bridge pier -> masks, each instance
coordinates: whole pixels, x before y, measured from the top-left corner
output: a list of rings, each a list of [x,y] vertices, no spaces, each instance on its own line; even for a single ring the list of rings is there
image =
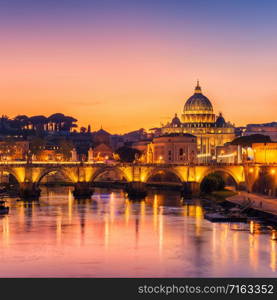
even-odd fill
[[[129,182],[126,187],[125,190],[128,195],[128,197],[132,200],[139,200],[143,199],[147,196],[147,192],[146,183],[138,181],[132,181],[134,182]]]
[[[22,200],[26,201],[30,201],[39,200],[39,199],[41,192],[41,191],[36,182],[22,182],[24,183],[20,183],[19,192],[19,196]]]
[[[91,187],[89,183],[90,182],[78,182],[76,183],[75,183],[73,192],[72,192],[74,197],[77,199],[87,199],[91,198],[92,195],[94,191]]]
[[[194,196],[198,196],[200,192],[200,183],[196,182],[183,182],[183,186],[181,192],[182,196],[187,197],[189,198]]]

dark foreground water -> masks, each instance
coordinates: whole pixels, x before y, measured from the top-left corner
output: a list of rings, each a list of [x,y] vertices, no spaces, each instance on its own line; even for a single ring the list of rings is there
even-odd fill
[[[154,193],[148,196],[144,202],[136,203],[130,202],[120,190],[109,191],[102,189],[97,190],[91,200],[78,202],[71,197],[70,188],[52,188],[44,191],[39,203],[27,204],[10,199],[8,204],[11,208],[9,215],[0,217],[0,277],[146,277],[255,277],[277,277],[277,241],[272,239],[275,234],[274,230],[254,223],[246,224],[215,224],[203,219],[203,210],[198,199],[192,204],[183,203],[177,193],[169,192]]]

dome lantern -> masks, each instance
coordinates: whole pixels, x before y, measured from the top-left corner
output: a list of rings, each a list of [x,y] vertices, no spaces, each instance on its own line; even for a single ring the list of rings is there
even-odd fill
[[[198,94],[196,93],[201,94],[202,94],[202,92],[201,88],[199,84],[199,80],[197,80],[197,84],[195,88],[195,94]]]

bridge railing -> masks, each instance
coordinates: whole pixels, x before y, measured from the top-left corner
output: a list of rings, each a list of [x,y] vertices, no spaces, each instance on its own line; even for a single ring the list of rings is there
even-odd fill
[[[256,163],[252,162],[236,163],[221,163],[217,162],[205,163],[200,163],[196,164],[192,163],[172,164],[156,163],[130,163],[120,162],[98,163],[94,162],[68,161],[33,161],[29,162],[25,161],[0,161],[0,166],[22,166],[26,165],[31,166],[57,166],[55,167],[62,166],[104,166],[115,167],[113,166],[122,167],[136,166],[147,167],[153,167],[157,168],[161,167],[165,168],[169,168],[181,166],[187,166],[191,167],[196,166],[208,166],[212,167],[235,166],[257,166],[259,167],[264,166],[277,167],[277,163]]]

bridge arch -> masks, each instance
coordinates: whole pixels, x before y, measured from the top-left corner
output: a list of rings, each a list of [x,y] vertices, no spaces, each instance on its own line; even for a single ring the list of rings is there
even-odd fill
[[[57,173],[61,175],[62,175],[63,178],[67,180],[71,183],[74,183],[74,179],[73,181],[72,178],[68,173],[67,170],[64,169],[60,167],[51,167],[43,169],[43,171],[39,174],[37,182],[37,184],[38,187],[42,180],[42,179],[48,175],[50,175],[52,173]]]
[[[96,179],[100,177],[106,173],[110,173],[114,172],[121,180],[121,181],[125,181],[127,182],[129,181],[128,178],[129,177],[128,174],[121,169],[117,167],[113,166],[103,166],[105,167],[101,167],[95,171],[90,180],[92,182],[96,181]],[[117,180],[117,178],[113,179],[116,180]]]
[[[180,183],[180,185],[183,181],[182,177],[177,171],[173,169],[159,168],[155,168],[148,172],[148,173],[145,178],[145,183],[149,183],[155,176],[160,178],[163,179],[169,178],[170,182],[172,179],[172,182]]]
[[[210,168],[203,173],[198,182],[201,184],[206,177],[212,174],[217,173],[221,174],[220,173],[228,175],[234,182],[236,187],[238,187],[240,183],[239,179],[237,178],[236,174],[234,174],[231,170],[224,168]]]
[[[13,178],[17,181],[18,185],[19,183],[24,181],[25,177],[25,170],[19,169],[14,169],[7,166],[3,166],[5,167],[1,167],[0,170],[1,173],[5,172],[8,173],[8,174],[13,176]]]

